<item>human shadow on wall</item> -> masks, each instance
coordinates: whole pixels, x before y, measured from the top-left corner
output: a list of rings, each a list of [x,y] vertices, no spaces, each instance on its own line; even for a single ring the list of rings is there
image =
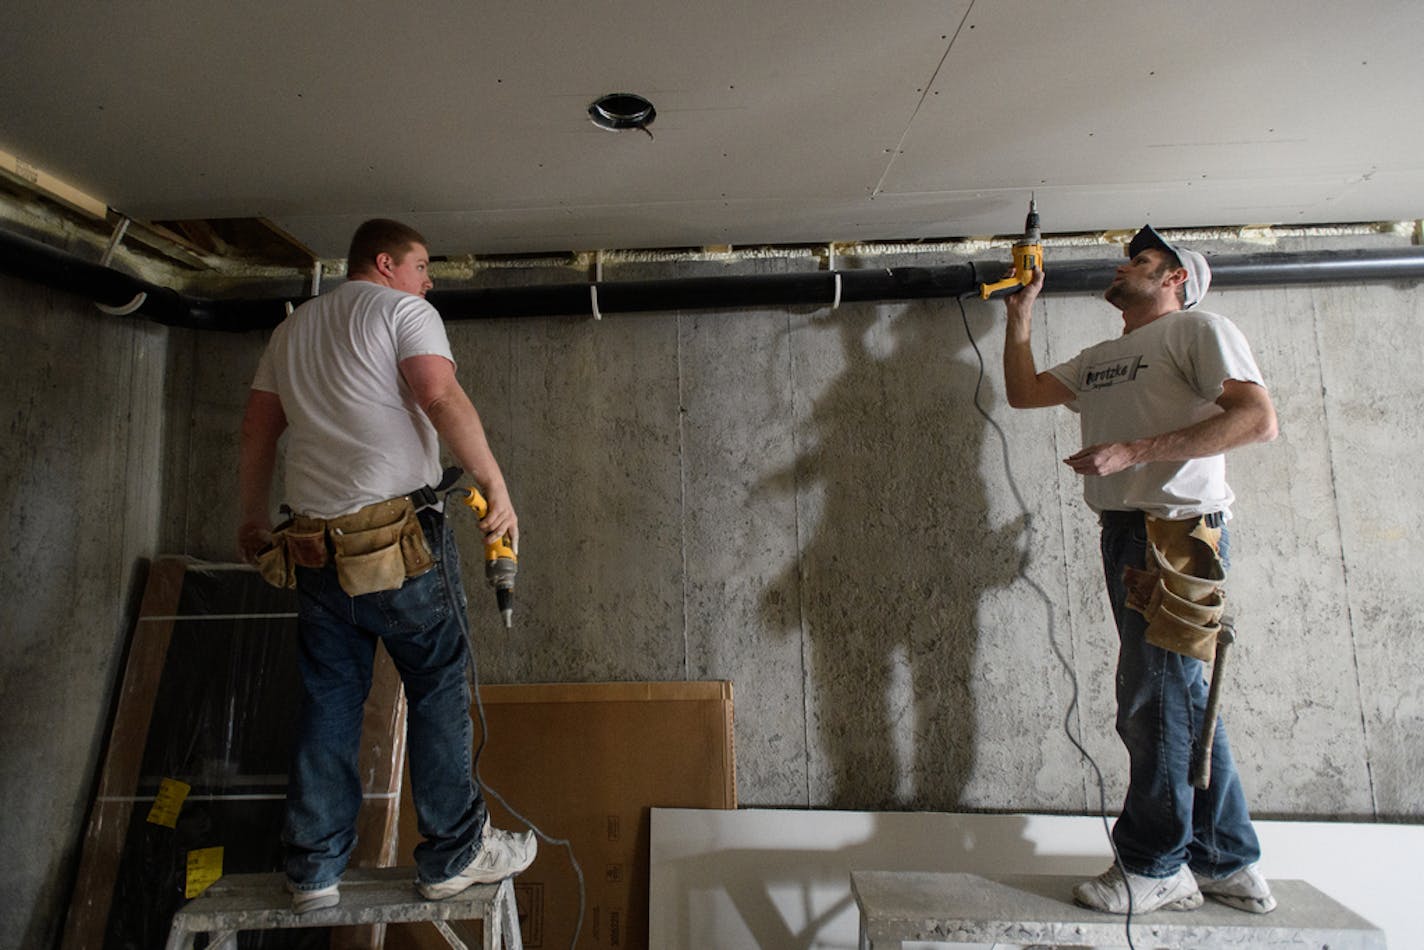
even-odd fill
[[[810,321],[792,335],[795,386],[812,394],[809,414],[797,411],[797,456],[793,466],[766,479],[757,488],[795,494],[801,537],[799,556],[763,595],[761,607],[768,626],[800,627],[808,677],[808,756],[812,806],[863,809],[956,810],[974,766],[981,700],[975,689],[979,605],[986,592],[1013,582],[1022,557],[1022,521],[991,526],[981,461],[987,424],[973,405],[979,366],[956,308],[939,301],[896,309],[856,305]],[[823,351],[819,334],[837,335],[840,373],[821,389],[814,368],[837,356]]]

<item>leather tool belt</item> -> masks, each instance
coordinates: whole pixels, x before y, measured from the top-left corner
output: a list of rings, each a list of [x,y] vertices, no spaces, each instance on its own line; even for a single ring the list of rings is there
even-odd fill
[[[1141,613],[1148,621],[1145,639],[1154,646],[1208,662],[1213,661],[1225,603],[1225,569],[1218,552],[1223,518],[1218,512],[1200,517],[1174,521],[1145,516],[1148,545],[1146,569],[1124,568],[1128,607]]]
[[[351,596],[400,588],[406,579],[424,574],[434,566],[434,559],[418,517],[414,496],[402,496],[370,504],[350,514],[328,519],[295,515],[274,530],[272,543],[257,555],[258,569],[265,580],[277,587],[296,588],[295,567],[319,569],[334,561],[340,587]]]

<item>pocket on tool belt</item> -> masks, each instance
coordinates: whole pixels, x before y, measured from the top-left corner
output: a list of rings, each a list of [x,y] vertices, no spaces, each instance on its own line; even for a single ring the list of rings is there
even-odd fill
[[[256,554],[256,564],[261,577],[268,583],[279,588],[295,588],[295,578],[288,552],[282,536],[279,532],[270,543]]]
[[[401,551],[406,577],[411,578],[424,574],[434,567],[434,557],[417,513],[412,510],[403,524],[400,539]]]
[[[328,525],[339,581],[343,589],[352,596],[402,587],[405,578],[420,575],[434,566],[434,560],[413,506],[407,498],[370,505],[351,515],[332,520]]]
[[[353,596],[384,590],[398,589],[403,583],[406,575],[399,541],[403,523],[398,521],[392,524],[351,531],[332,527],[331,534],[338,579],[344,591]]]
[[[295,565],[319,570],[327,564],[329,555],[326,539],[325,523],[318,521],[303,525],[300,521],[285,531],[285,539],[290,559]]]
[[[1216,641],[1224,608],[1224,596],[1219,589],[1196,601],[1178,595],[1170,589],[1165,576],[1159,582],[1150,605],[1149,622],[1145,631],[1145,640],[1154,646],[1208,662],[1214,659]]]
[[[1145,632],[1145,641],[1157,647],[1208,662],[1212,662],[1225,603],[1224,587],[1225,572],[1217,550],[1221,528],[1207,525],[1204,519],[1187,519],[1175,522],[1149,518],[1147,522],[1149,541],[1147,570],[1125,569],[1124,579],[1129,588],[1128,606],[1142,613],[1148,622]]]

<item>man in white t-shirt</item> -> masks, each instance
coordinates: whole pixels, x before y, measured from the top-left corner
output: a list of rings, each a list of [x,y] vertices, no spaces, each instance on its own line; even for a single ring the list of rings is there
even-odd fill
[[[378,219],[363,223],[352,239],[346,283],[300,307],[274,331],[255,374],[243,421],[239,468],[241,554],[252,563],[265,551],[296,558],[286,575],[298,592],[302,705],[296,728],[283,836],[288,884],[296,911],[310,911],[339,903],[339,881],[351,854],[362,793],[358,762],[362,716],[378,640],[383,643],[404,683],[412,793],[422,839],[414,853],[420,892],[429,899],[447,899],[473,884],[494,882],[526,869],[535,856],[534,836],[493,829],[473,772],[465,598],[455,540],[432,488],[441,478],[440,443],[472,474],[490,505],[479,525],[489,540],[517,535],[517,516],[478,414],[456,377],[454,360],[440,315],[427,301],[429,256],[424,237],[400,222]],[[307,536],[299,553],[295,534],[280,533],[274,545],[269,505],[279,437],[286,433],[284,501]],[[336,552],[354,536],[347,528],[377,523],[385,558],[352,556],[338,569]],[[387,510],[403,519],[386,529]]]
[[[1084,479],[1084,499],[1100,517],[1105,578],[1120,638],[1117,674],[1117,729],[1130,756],[1130,781],[1123,809],[1112,834],[1118,861],[1102,875],[1075,887],[1075,899],[1089,907],[1118,914],[1198,908],[1205,894],[1238,909],[1264,914],[1276,906],[1268,885],[1255,866],[1260,850],[1222,724],[1215,722],[1210,787],[1199,792],[1188,781],[1192,746],[1202,735],[1207,689],[1202,660],[1149,642],[1148,621],[1130,595],[1131,581],[1148,570],[1149,535],[1189,538],[1209,545],[1211,566],[1224,579],[1232,492],[1225,481],[1225,451],[1276,437],[1275,410],[1244,336],[1226,317],[1194,309],[1210,286],[1210,268],[1201,253],[1171,245],[1148,225],[1136,234],[1104,297],[1123,313],[1123,336],[1097,344],[1043,373],[1037,370],[1029,344],[1033,304],[1043,284],[1042,271],[1020,292],[1008,298],[1004,366],[1008,402],[1017,409],[1064,405],[1080,414],[1084,447],[1063,461]]]

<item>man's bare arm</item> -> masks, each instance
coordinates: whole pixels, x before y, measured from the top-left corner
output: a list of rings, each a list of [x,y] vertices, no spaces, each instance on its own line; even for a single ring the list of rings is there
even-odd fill
[[[1110,475],[1137,464],[1158,461],[1176,461],[1213,456],[1244,445],[1274,440],[1278,433],[1276,414],[1267,389],[1257,384],[1236,380],[1227,380],[1216,402],[1223,411],[1192,426],[1129,442],[1108,443],[1087,447],[1064,460],[1076,473],[1084,475]]]
[[[507,533],[517,541],[517,517],[501,471],[490,448],[479,414],[458,380],[452,363],[442,355],[421,355],[400,361],[400,370],[416,399],[459,464],[472,475],[489,503],[489,511],[479,525],[491,541]]]
[[[1010,406],[1017,408],[1035,408],[1066,404],[1073,398],[1073,393],[1055,377],[1045,372],[1038,372],[1031,349],[1031,326],[1033,305],[1043,284],[1044,276],[1042,270],[1035,270],[1034,281],[1017,293],[1005,298],[1007,321],[1003,359],[1006,395]]]
[[[251,562],[270,537],[270,493],[276,458],[278,440],[288,425],[280,397],[275,393],[255,389],[250,391],[241,428],[238,477],[239,487],[240,522],[238,532],[238,546],[243,559]]]

